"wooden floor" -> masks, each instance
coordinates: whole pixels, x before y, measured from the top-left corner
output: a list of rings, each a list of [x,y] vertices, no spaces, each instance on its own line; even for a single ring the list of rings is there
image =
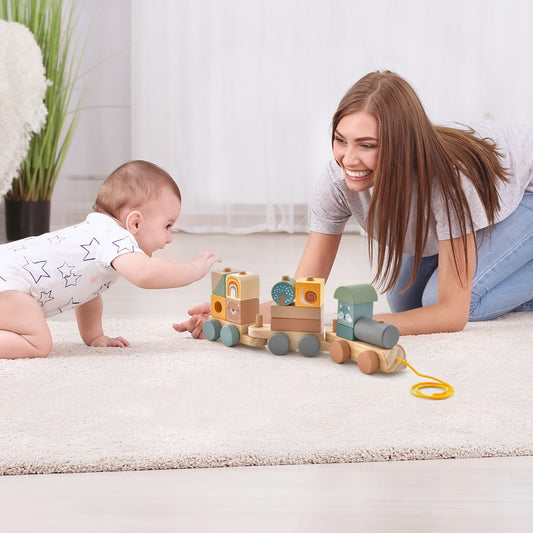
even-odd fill
[[[503,533],[532,532],[533,466],[530,458],[429,461],[239,468],[7,477],[0,479],[0,496],[1,530],[7,532],[52,532],[56,533],[109,532],[185,532],[271,533],[440,532],[499,532]]]
[[[85,532],[210,532],[276,532],[445,532],[533,532],[533,459],[529,457],[461,460],[344,464],[76,474],[17,476],[0,477],[0,532],[29,532],[78,533]],[[263,299],[268,296],[268,288],[284,274],[293,274],[305,242],[303,235],[259,235],[245,236],[176,234],[174,242],[163,252],[164,256],[177,260],[189,260],[199,249],[211,249],[223,257],[225,265],[261,274]],[[209,279],[205,279],[193,286],[171,291],[142,291],[121,280],[105,295],[105,317],[155,316],[169,322],[181,320],[190,305],[207,300],[210,289]],[[344,239],[327,291],[333,291],[338,284],[369,282],[371,276],[363,237],[349,234]],[[387,304],[381,297],[374,309],[386,312]]]

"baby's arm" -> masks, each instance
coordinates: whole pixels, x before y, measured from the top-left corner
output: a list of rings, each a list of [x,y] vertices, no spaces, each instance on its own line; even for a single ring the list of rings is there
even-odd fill
[[[79,331],[83,341],[89,346],[96,347],[129,347],[129,342],[122,337],[111,338],[104,335],[102,324],[102,320],[103,302],[101,296],[97,297],[76,308],[75,310]]]
[[[123,277],[138,287],[150,289],[176,288],[188,285],[203,278],[209,271],[215,262],[219,262],[222,260],[210,252],[204,251],[199,253],[197,257],[188,262],[176,262],[157,257],[150,257],[141,253],[129,253],[121,255],[113,260],[112,265]]]

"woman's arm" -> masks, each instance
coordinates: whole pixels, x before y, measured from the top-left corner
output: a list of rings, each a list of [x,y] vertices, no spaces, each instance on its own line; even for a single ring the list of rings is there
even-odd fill
[[[296,279],[309,276],[327,279],[331,271],[339,246],[341,240],[342,234],[326,234],[314,232],[310,232],[308,238],[304,251],[294,277]],[[271,318],[270,309],[273,301],[268,301],[261,304],[260,309],[264,322],[269,323]]]
[[[301,260],[295,274],[295,279],[310,276],[321,278],[327,280],[331,271],[339,246],[341,240],[342,234],[326,234],[314,232],[310,232],[308,238]]]
[[[381,319],[398,327],[401,335],[410,335],[461,331],[468,321],[470,308],[472,282],[475,263],[476,249],[475,234],[466,235],[467,245],[466,261],[463,251],[463,238],[452,239],[456,250],[458,270],[454,262],[452,247],[452,240],[439,241],[438,276],[438,294],[436,304],[398,313],[393,313],[373,316],[377,319]]]

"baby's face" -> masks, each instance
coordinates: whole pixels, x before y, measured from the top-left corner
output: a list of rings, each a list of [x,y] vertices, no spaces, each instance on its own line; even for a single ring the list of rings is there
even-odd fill
[[[141,249],[150,257],[154,251],[163,248],[172,241],[171,229],[177,220],[179,216],[181,208],[181,201],[171,192],[165,189],[159,197],[144,204],[140,210],[143,216],[143,220],[135,237]]]

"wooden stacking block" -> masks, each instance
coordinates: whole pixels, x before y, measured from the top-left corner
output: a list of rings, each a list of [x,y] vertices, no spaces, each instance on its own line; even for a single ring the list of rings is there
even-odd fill
[[[305,307],[297,307],[293,305],[289,306],[279,305],[273,304],[271,307],[271,318],[283,318],[306,319],[323,319],[323,311],[324,307],[317,308],[313,307],[309,308]]]
[[[281,306],[289,306],[293,304],[295,300],[295,280],[289,276],[286,275],[281,277],[283,278],[273,286],[270,294],[275,303]]]
[[[218,318],[224,320],[226,319],[226,298],[217,294],[211,294],[211,317]]]
[[[338,307],[337,318],[340,323],[348,327],[353,327],[359,318],[364,317],[371,319],[373,315],[373,304],[378,298],[377,293],[373,286],[369,284],[357,284],[359,285],[342,286],[338,287],[334,294],[334,298],[338,300]]]
[[[230,268],[225,268],[221,270],[215,270],[211,271],[211,279],[212,293],[224,297],[226,296],[226,278],[228,274],[232,273],[236,273],[237,271]]]
[[[226,285],[225,296],[234,300],[250,300],[260,297],[259,281],[259,277],[256,273],[242,272],[229,274],[226,278]]]
[[[339,322],[337,322],[335,331],[337,335],[338,336],[347,340],[356,340],[354,335],[353,326],[350,327],[346,325]]]
[[[296,282],[296,288],[295,286],[296,294],[295,305],[298,307],[321,307],[324,302],[324,296],[325,280],[321,278],[306,277],[308,278],[299,278]]]
[[[322,331],[322,320],[318,319],[304,319],[282,318],[271,318],[271,331],[286,331],[309,332],[318,332]]]
[[[226,298],[226,316],[225,320],[237,324],[247,324],[254,323],[256,316],[259,312],[259,298],[244,300],[239,300]]]

